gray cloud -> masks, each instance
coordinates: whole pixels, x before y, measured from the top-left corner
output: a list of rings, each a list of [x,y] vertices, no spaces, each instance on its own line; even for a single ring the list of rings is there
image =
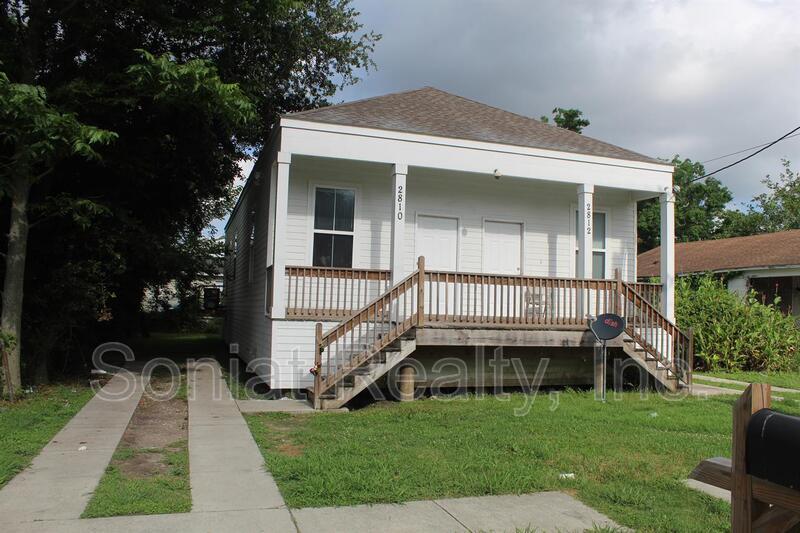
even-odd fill
[[[362,82],[341,92],[336,99],[344,101],[429,85],[536,118],[556,106],[581,108],[593,123],[584,133],[652,156],[669,157],[676,153],[701,161],[774,139],[800,123],[800,42],[797,38],[796,21],[800,19],[800,1],[642,1],[406,0],[394,2],[355,0],[365,26],[385,35],[373,55],[379,69],[364,76]],[[800,163],[800,137],[787,141],[719,176],[733,190],[737,202],[745,201],[761,190],[760,179],[766,174],[779,172],[781,156]],[[707,170],[713,170],[735,158],[708,163]]]

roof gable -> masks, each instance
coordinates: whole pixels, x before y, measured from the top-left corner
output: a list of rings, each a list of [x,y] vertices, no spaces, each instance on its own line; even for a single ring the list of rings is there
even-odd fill
[[[650,163],[664,164],[668,163],[527,117],[481,103],[431,87],[397,93],[284,115],[287,118],[316,122],[403,132],[560,151]]]

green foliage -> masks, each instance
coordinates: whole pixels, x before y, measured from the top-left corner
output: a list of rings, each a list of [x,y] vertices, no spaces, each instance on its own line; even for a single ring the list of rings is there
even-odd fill
[[[702,164],[676,155],[671,162],[675,167],[673,182],[675,186],[675,232],[677,241],[682,242],[710,239],[720,236],[727,204],[732,200],[732,192],[717,179],[713,177],[697,181],[691,181],[706,173]],[[638,203],[638,221],[639,251],[642,252],[658,246],[660,242],[660,204],[657,198]]]
[[[71,144],[69,153],[102,155],[102,159],[63,158],[31,190],[31,231],[29,239],[23,326],[23,364],[29,377],[40,358],[51,358],[51,368],[80,364],[87,348],[103,337],[129,337],[138,331],[143,289],[189,278],[200,271],[198,254],[206,251],[194,244],[210,221],[221,216],[235,203],[239,159],[257,154],[279,114],[326,105],[339,88],[356,83],[361,70],[373,67],[370,56],[380,35],[364,30],[349,0],[236,0],[231,2],[156,0],[138,3],[127,0],[48,1],[22,0],[5,4],[0,14],[0,61],[9,79],[29,89],[20,98],[44,98],[55,111],[101,129],[82,131],[79,141]],[[99,148],[100,130],[116,132],[116,142]],[[10,148],[0,144],[0,157],[10,157]]]
[[[118,137],[115,133],[81,123],[75,114],[60,111],[48,102],[46,90],[40,86],[12,83],[4,72],[0,72],[0,142],[3,148],[0,152],[0,178],[6,187],[20,175],[32,182],[38,177],[32,173],[48,173],[59,160],[72,155],[93,159],[99,158],[95,146],[109,143]]]
[[[787,371],[800,369],[800,332],[791,316],[786,316],[773,304],[762,304],[752,295],[744,299],[727,290],[722,281],[710,275],[693,278],[679,278],[676,283],[676,315],[678,325],[683,328],[694,328],[695,358],[700,367],[709,370],[724,370]]]
[[[725,236],[739,236],[773,232],[796,229],[800,229],[800,175],[792,170],[790,160],[782,159],[782,170],[776,179],[768,175],[761,181],[767,190],[760,194],[756,195],[743,211],[732,211],[728,213],[724,222],[724,230]]]
[[[553,120],[556,126],[581,134],[584,128],[590,125],[590,121],[583,117],[583,112],[575,108],[563,108],[557,107],[552,110]],[[544,123],[550,123],[549,117],[542,115],[539,120]]]

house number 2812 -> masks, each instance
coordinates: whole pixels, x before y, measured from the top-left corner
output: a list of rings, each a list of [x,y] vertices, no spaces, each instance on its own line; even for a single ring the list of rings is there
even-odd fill
[[[403,220],[404,216],[404,191],[402,185],[398,185],[397,190],[396,196],[397,208],[397,220]]]
[[[586,218],[585,222],[586,232],[587,236],[592,234],[592,218],[593,220],[592,211],[592,204],[587,202],[586,207]]]

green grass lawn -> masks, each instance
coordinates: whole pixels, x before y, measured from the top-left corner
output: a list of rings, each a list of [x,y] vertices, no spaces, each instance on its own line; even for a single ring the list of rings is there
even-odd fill
[[[191,511],[191,494],[189,482],[189,464],[188,447],[185,441],[170,444],[166,449],[141,449],[121,448],[116,451],[112,462],[108,467],[82,517],[87,518],[127,515],[180,513]],[[117,463],[138,458],[146,460],[142,455],[163,454],[167,469],[163,473],[139,477],[124,473]]]
[[[694,374],[696,378],[702,379],[703,376],[709,376],[746,382],[751,383],[755,382],[768,383],[774,386],[797,389],[800,390],[800,372],[783,372],[769,373],[765,372],[741,371],[737,372],[707,371],[702,372],[696,371]]]
[[[685,487],[681,482],[702,458],[730,454],[731,408],[733,397],[669,401],[653,395],[642,401],[635,393],[624,393],[622,401],[596,402],[590,392],[563,392],[557,409],[551,411],[549,399],[540,396],[527,416],[514,416],[513,410],[526,400],[518,393],[505,402],[492,397],[444,401],[427,399],[405,404],[381,404],[346,414],[328,413],[309,415],[261,414],[245,416],[288,505],[298,507],[410,501],[420,499],[560,490],[570,493],[625,526],[645,531],[728,531],[730,505]],[[800,415],[800,408],[780,403],[777,408]],[[566,473],[575,473],[574,479],[560,479]]]
[[[40,387],[35,393],[27,395],[14,404],[0,400],[0,487],[6,484],[13,476],[26,467],[39,452],[72,417],[78,412],[93,395],[92,390],[86,385],[56,385]]]

